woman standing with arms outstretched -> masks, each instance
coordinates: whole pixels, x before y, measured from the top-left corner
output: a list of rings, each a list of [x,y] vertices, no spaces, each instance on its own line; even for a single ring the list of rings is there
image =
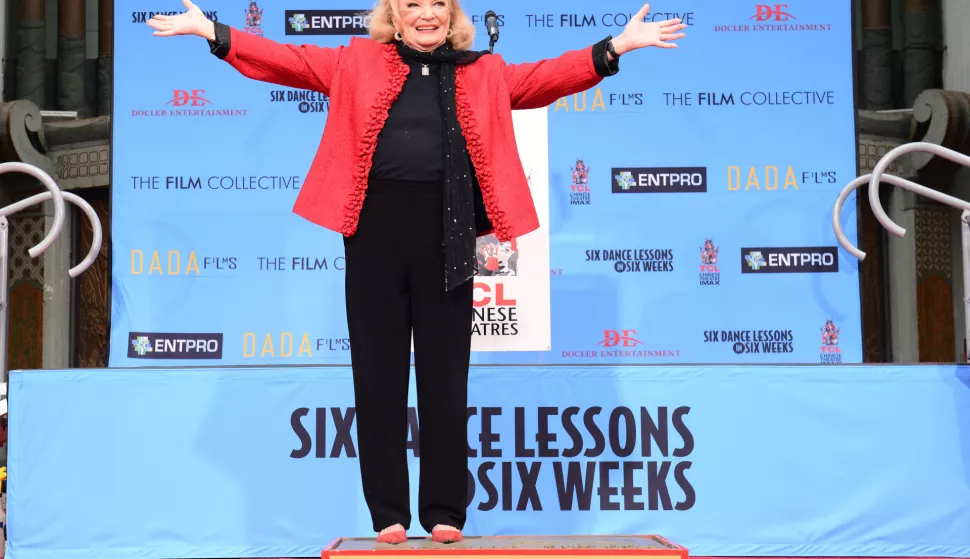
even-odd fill
[[[343,235],[345,247],[345,290],[355,396],[357,438],[363,490],[379,543],[405,542],[410,520],[406,441],[411,336],[413,331],[418,406],[420,464],[419,521],[437,543],[460,542],[466,515],[467,484],[466,425],[467,389],[473,315],[472,292],[478,235],[495,234],[501,242],[510,241],[540,227],[515,141],[511,110],[546,107],[564,96],[584,91],[617,72],[621,55],[648,46],[671,48],[685,27],[678,19],[644,23],[650,5],[645,5],[620,35],[545,61],[507,65],[500,56],[471,50],[475,30],[457,0],[380,0],[370,15],[370,38],[353,37],[348,45],[331,48],[282,44],[212,22],[189,0],[182,0],[188,12],[175,16],[156,15],[149,23],[156,36],[195,35],[207,39],[211,53],[251,79],[320,92],[331,98],[324,134],[293,211],[305,219]]]

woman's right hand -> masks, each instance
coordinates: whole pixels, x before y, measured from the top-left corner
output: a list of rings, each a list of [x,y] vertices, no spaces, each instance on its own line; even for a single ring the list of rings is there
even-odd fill
[[[188,9],[186,13],[173,16],[163,15],[156,15],[146,23],[156,30],[152,35],[165,37],[179,35],[195,35],[215,41],[215,32],[214,23],[208,19],[200,9],[189,0],[182,0],[183,5]]]

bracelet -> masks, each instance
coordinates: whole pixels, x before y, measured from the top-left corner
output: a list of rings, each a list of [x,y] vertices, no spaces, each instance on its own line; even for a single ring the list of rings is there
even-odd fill
[[[614,47],[612,37],[607,43],[606,47],[608,52],[614,59],[618,59],[620,57],[619,56],[616,52]]]

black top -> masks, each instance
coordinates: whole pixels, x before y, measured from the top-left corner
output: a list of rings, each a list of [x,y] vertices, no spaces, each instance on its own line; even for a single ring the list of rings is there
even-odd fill
[[[384,126],[379,134],[369,178],[423,182],[443,182],[444,162],[444,139],[442,127],[444,123],[439,97],[439,69],[437,64],[432,63],[428,65],[429,76],[422,75],[422,64],[409,63],[410,71],[399,96],[391,106]],[[607,62],[607,44],[612,37],[607,37],[593,46],[592,54],[595,70],[599,76],[605,77],[617,74],[619,59]],[[230,50],[230,29],[223,23],[215,22],[216,41],[209,41],[210,51],[217,57],[224,58]]]
[[[369,178],[423,182],[444,182],[444,123],[439,96],[439,64],[433,63],[428,64],[428,76],[422,74],[423,64],[408,62],[410,70],[401,92],[390,108],[387,119],[378,137]]]

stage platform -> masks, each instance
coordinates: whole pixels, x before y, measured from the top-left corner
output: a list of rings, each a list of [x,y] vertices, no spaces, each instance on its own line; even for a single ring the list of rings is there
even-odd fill
[[[522,559],[574,559],[578,556],[584,559],[593,559],[605,557],[628,559],[647,557],[654,559],[688,559],[688,550],[657,535],[639,535],[619,536],[514,536],[468,537],[460,542],[446,545],[435,543],[428,538],[411,538],[406,542],[394,545],[377,543],[375,538],[339,538],[324,549],[321,555],[322,559],[336,559],[346,557],[376,559],[428,556],[440,559],[444,556],[450,556],[467,558],[480,557],[510,556]]]
[[[474,367],[470,378],[468,536],[612,534],[659,534],[689,549],[692,556],[819,556],[970,557],[970,376],[965,366],[681,366],[677,367]],[[334,538],[374,536],[360,490],[351,375],[347,367],[58,370],[12,372],[9,399],[8,559],[163,559],[269,557],[317,557]],[[417,415],[412,407],[408,452],[414,517],[410,536],[424,536],[417,524]]]

